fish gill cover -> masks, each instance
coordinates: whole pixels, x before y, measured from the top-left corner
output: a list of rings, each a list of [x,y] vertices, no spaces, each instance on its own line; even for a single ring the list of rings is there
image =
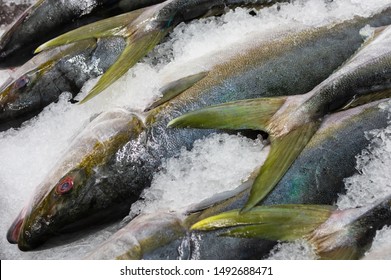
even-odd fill
[[[297,24],[308,26],[321,26],[338,19],[348,19],[356,15],[367,16],[388,5],[391,1],[366,1],[344,0],[327,3],[322,0],[310,0],[306,1],[297,1],[293,4],[281,5],[279,9],[273,7],[262,10],[255,16],[251,16],[246,9],[238,9],[221,17],[197,20],[189,24],[181,24],[174,30],[165,43],[157,47],[154,51],[110,88],[90,102],[82,106],[76,106],[67,102],[68,94],[64,93],[59,102],[48,106],[39,116],[24,124],[22,128],[17,130],[12,129],[0,134],[0,180],[2,187],[2,193],[0,197],[1,212],[0,217],[0,259],[76,259],[84,257],[86,253],[106,239],[120,225],[113,225],[96,232],[92,232],[75,241],[68,240],[68,244],[36,252],[21,253],[14,245],[8,244],[5,239],[6,231],[21,207],[34,191],[35,186],[39,184],[70,142],[90,118],[99,112],[118,106],[123,106],[140,111],[149,105],[159,94],[158,90],[167,80],[167,76],[174,81],[175,76],[187,72],[192,73],[209,67],[218,61],[219,55],[232,44],[245,38],[267,36],[282,27]],[[236,147],[236,154],[245,154],[254,159],[259,158],[260,144],[237,136],[218,136],[207,139],[205,144],[200,144],[198,153],[210,154],[209,162],[225,164],[227,174],[237,172],[236,157],[228,158],[220,153],[218,157],[214,156],[221,147],[220,139],[226,139],[224,148]],[[156,176],[154,182],[159,185],[166,180],[160,179],[170,172],[170,167],[188,163],[190,157],[197,163],[197,153],[184,152],[174,163],[166,162],[167,172]],[[300,242],[297,250],[290,250],[290,258],[303,258],[303,246]],[[372,169],[374,178],[384,178],[381,169],[379,160]],[[87,84],[77,98],[82,99],[93,85],[93,81]],[[199,193],[202,193],[202,188],[216,188],[210,180],[207,184],[199,183]],[[232,180],[240,181],[245,175],[246,170],[237,173]],[[203,55],[216,53],[215,59],[209,61],[202,60]],[[0,71],[0,82],[5,81],[9,76],[6,71]],[[391,141],[389,134],[385,133],[381,141],[390,145]],[[389,152],[379,151],[378,157],[389,156]],[[175,67],[181,67],[186,70],[175,72]],[[182,199],[177,192],[176,200]],[[366,179],[357,177],[358,181]],[[261,24],[263,30],[258,30]]]

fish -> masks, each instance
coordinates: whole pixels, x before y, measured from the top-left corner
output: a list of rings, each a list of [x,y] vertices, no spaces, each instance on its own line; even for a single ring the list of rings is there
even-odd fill
[[[15,67],[22,65],[30,59],[34,54],[35,49],[45,42],[73,29],[100,20],[120,14],[153,5],[164,1],[162,0],[139,0],[135,1],[121,0],[87,0],[73,1],[39,0],[22,13],[6,31],[0,39],[0,69]]]
[[[129,208],[138,199],[143,189],[150,186],[154,173],[160,169],[163,161],[177,155],[182,148],[190,149],[195,141],[220,130],[199,130],[167,129],[167,125],[173,118],[189,111],[209,105],[218,104],[224,101],[230,101],[266,95],[284,95],[288,92],[305,93],[327,77],[355,51],[354,45],[359,47],[363,40],[359,32],[360,28],[368,23],[368,19],[358,18],[351,21],[316,29],[300,29],[295,32],[290,28],[278,36],[274,32],[269,40],[256,40],[252,36],[242,42],[238,48],[240,56],[235,55],[235,45],[226,50],[228,56],[223,60],[209,69],[170,82],[164,89],[172,98],[142,114],[136,114],[142,119],[143,129],[133,135],[134,138],[116,151],[111,150],[112,154],[105,164],[96,167],[87,179],[88,183],[80,183],[81,187],[89,189],[89,196],[65,196],[86,206],[84,209],[78,208],[73,221],[63,219],[59,215],[49,223],[47,217],[50,213],[49,209],[45,210],[45,205],[52,204],[52,197],[43,195],[28,207],[29,211],[23,211],[10,228],[9,241],[16,242],[21,250],[30,250],[40,245],[50,238],[63,232],[63,228],[69,228],[90,216],[98,216],[88,199],[95,202],[95,196],[102,197],[99,190],[105,187],[105,198],[106,216],[112,215],[112,219],[119,217],[110,213],[111,207]],[[43,226],[47,232],[35,230],[32,225],[39,223],[43,219],[48,223]],[[42,185],[51,185],[52,190],[60,182],[48,182],[45,178]],[[372,20],[391,19],[387,14]],[[52,172],[64,165],[59,157],[59,162]],[[66,202],[57,201],[58,207],[65,208]],[[304,76],[309,78],[301,82],[295,78]],[[283,88],[275,88],[282,81],[286,81]],[[305,68],[297,61],[304,61],[308,64]],[[64,154],[72,154],[71,146]],[[74,169],[80,164],[75,161]],[[272,65],[275,72],[269,71]],[[38,192],[44,195],[48,191]],[[116,193],[123,193],[119,198]],[[102,210],[99,215],[105,215]],[[23,219],[23,226],[19,225]],[[319,56],[325,59],[319,60]]]
[[[232,102],[201,109],[184,115],[171,121],[167,126],[172,127],[187,127],[233,129],[246,129],[261,130],[267,132],[272,143],[272,149],[255,182],[249,199],[241,212],[249,211],[270,192],[311,138],[318,128],[322,120],[326,114],[345,108],[353,103],[360,102],[362,96],[367,100],[390,97],[391,79],[391,50],[388,46],[391,42],[391,25],[375,30],[373,37],[366,43],[345,63],[326,79],[306,94],[293,96],[250,99]]]
[[[0,88],[0,122],[5,129],[18,126],[38,113],[47,105],[58,100],[59,95],[64,92],[70,92],[73,98],[78,94],[85,83],[106,73],[110,80],[112,76],[109,72],[120,70],[122,75],[127,71],[128,63],[135,63],[151,49],[145,44],[153,46],[157,43],[144,28],[149,29],[145,24],[151,24],[156,21],[160,24],[153,30],[167,34],[173,27],[160,29],[163,16],[178,10],[177,1],[166,1],[160,5],[156,5],[147,8],[141,9],[83,27],[47,43],[50,49],[37,55],[18,69]],[[184,6],[180,10],[185,9],[187,14],[186,21],[202,15],[209,15],[212,8],[217,14],[217,8],[224,10],[215,1],[209,1],[205,4],[200,6],[193,1],[184,1]],[[129,28],[141,33],[130,38],[110,33],[115,31],[117,26],[126,23],[130,24],[121,28]],[[93,33],[100,28],[115,28],[106,35]],[[141,40],[140,45],[141,50],[136,50],[129,40]],[[59,42],[68,44],[53,48],[52,44]],[[231,3],[243,3],[240,1],[227,1]],[[68,42],[68,37],[72,38],[73,43]],[[134,61],[128,55],[135,55]],[[183,18],[179,18],[175,24],[179,23]],[[155,13],[161,15],[155,19]],[[264,1],[249,1],[256,3]],[[132,52],[125,56],[128,51]],[[101,77],[102,83],[105,78]],[[77,40],[73,40],[75,36]],[[60,38],[64,38],[65,42]]]
[[[225,226],[220,230],[213,231],[209,228],[223,219],[214,220],[217,214],[223,217],[227,212],[242,207],[249,195],[252,184],[262,163],[262,161],[247,180],[235,190],[215,195],[209,199],[176,211],[159,211],[139,215],[114,234],[100,246],[87,255],[86,259],[244,259],[265,257],[276,243],[265,239],[259,240],[259,235],[252,238],[235,238],[221,233],[226,231]],[[375,102],[370,104],[336,113],[327,117],[320,128],[269,196],[259,207],[266,209],[276,209],[282,204],[303,205],[298,211],[305,211],[304,204],[323,204],[325,209],[333,209],[332,205],[344,190],[344,179],[356,173],[356,155],[369,145],[371,140],[364,135],[366,131],[387,127],[387,111],[378,106],[386,102]],[[275,223],[279,229],[284,227],[284,213],[280,212],[281,219]],[[297,209],[293,207],[284,209],[289,212]],[[324,219],[331,213],[327,210],[324,214]],[[230,250],[221,250],[221,248],[230,248]],[[344,161],[344,166],[337,164]],[[239,225],[231,223],[235,228]]]
[[[100,178],[92,176],[96,168],[106,163],[110,158],[111,154],[139,133],[143,125],[137,116],[124,109],[118,108],[97,115],[74,140],[71,144],[68,152],[64,153],[58,166],[54,167],[43,183],[37,187],[37,191],[15,221],[7,235],[9,243],[18,243],[20,248],[33,246],[43,238],[52,235],[58,226],[67,232],[75,227],[85,226],[92,222],[105,219],[107,215],[114,216],[121,216],[128,212],[128,208],[123,208],[121,204],[115,205],[116,201],[126,198],[131,200],[131,193],[125,193],[113,186],[110,195],[103,181],[111,178]],[[111,196],[110,210],[106,211],[105,199],[107,195]],[[79,217],[78,212],[90,211],[91,215]],[[30,235],[31,231],[40,233],[36,236]],[[75,219],[79,220],[75,223],[69,223]],[[91,200],[91,187],[94,195]],[[91,177],[95,181],[89,181]]]
[[[376,232],[385,226],[391,224],[391,196],[388,196],[366,206],[341,210],[329,205],[287,204],[268,206],[258,206],[242,215],[236,210],[211,217],[193,225],[192,229],[199,230],[207,230],[224,229],[223,235],[239,238],[263,238],[284,241],[293,241],[299,239],[304,239],[312,246],[319,259],[342,260],[354,260],[362,258],[371,245]]]
[[[37,114],[47,105],[53,102],[57,102],[60,95],[64,92],[70,92],[73,99],[81,89],[85,82],[100,75],[118,58],[125,43],[121,38],[109,38],[98,40],[86,40],[52,49],[36,56],[17,70],[13,75],[15,78],[9,78],[0,88],[0,123],[7,125],[10,121],[15,122],[11,126],[16,127]]]
[[[181,22],[185,22],[202,17],[207,17],[224,14],[229,8],[244,7],[261,7],[283,2],[290,2],[290,0],[207,0],[168,0],[160,4],[121,15],[78,28],[49,41],[37,48],[36,52],[57,46],[85,39],[111,37],[122,37],[126,42],[126,46],[120,56],[116,61],[102,76],[81,103],[86,102],[91,99],[105,89],[122,76],[143,57],[148,53],[176,26]]]

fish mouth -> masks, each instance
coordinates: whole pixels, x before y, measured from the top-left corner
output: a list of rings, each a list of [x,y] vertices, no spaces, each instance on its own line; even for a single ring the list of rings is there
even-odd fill
[[[6,236],[9,243],[13,244],[17,244],[19,240],[20,235],[23,223],[25,219],[25,210],[23,209],[12,224],[9,229]]]

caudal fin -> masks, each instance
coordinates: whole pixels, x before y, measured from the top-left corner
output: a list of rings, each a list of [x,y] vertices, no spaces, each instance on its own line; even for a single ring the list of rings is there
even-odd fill
[[[260,238],[273,240],[288,241],[295,240],[309,234],[327,220],[330,216],[334,208],[330,206],[316,205],[277,205],[275,206],[261,206],[255,207],[246,213],[242,213],[238,210],[234,210],[204,219],[193,225],[190,229],[205,231],[221,229],[228,229],[221,235],[244,238]]]
[[[366,228],[360,221],[361,214],[363,214],[363,210],[359,208],[349,209],[343,211],[335,210],[335,207],[326,205],[307,205],[293,204],[287,205],[257,206],[245,213],[241,213],[240,210],[235,210],[208,217],[192,225],[191,230],[206,231],[217,230],[221,230],[220,236],[225,236],[241,238],[255,238],[284,241],[293,241],[299,239],[304,239],[313,246],[314,250],[320,259],[346,260],[351,259],[358,259],[363,253],[366,246],[364,242],[360,245],[360,236],[366,236],[370,230],[375,231],[377,229]],[[368,215],[361,215],[365,220]]]
[[[47,49],[82,40],[92,38],[97,39],[107,37],[124,37],[126,41],[126,46],[117,60],[101,77],[97,83],[80,103],[81,104],[91,99],[109,86],[117,80],[123,75],[143,57],[153,49],[169,31],[168,25],[160,24],[151,24],[156,11],[158,10],[158,6],[156,5],[100,21],[84,26],[53,39],[42,45],[35,52],[40,52]]]
[[[274,114],[285,104],[287,97],[276,97],[274,98],[263,98],[238,101],[210,107],[186,114],[171,121],[168,125],[170,127],[182,127],[227,129],[245,129],[262,130],[270,133],[268,127]],[[271,135],[271,149],[267,159],[261,169],[252,187],[249,199],[241,212],[248,211],[264,198],[275,186],[280,180],[300,153],[302,151],[318,128],[319,124],[317,121],[311,121],[303,124],[280,136],[275,137]]]

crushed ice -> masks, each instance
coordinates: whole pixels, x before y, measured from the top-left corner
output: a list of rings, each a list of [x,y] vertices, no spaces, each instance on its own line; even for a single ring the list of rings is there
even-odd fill
[[[262,10],[254,16],[250,15],[246,9],[238,9],[221,17],[197,20],[189,24],[182,24],[176,28],[165,42],[159,46],[146,58],[132,69],[116,83],[93,100],[82,106],[73,105],[66,101],[68,97],[65,93],[58,103],[51,104],[38,116],[25,124],[19,129],[0,133],[0,183],[2,187],[0,219],[0,259],[7,259],[45,259],[49,258],[58,259],[81,258],[93,248],[104,241],[117,228],[117,224],[101,231],[94,231],[75,240],[71,239],[68,244],[33,252],[20,252],[15,245],[8,244],[5,238],[7,229],[33,191],[36,185],[41,181],[74,136],[88,119],[97,113],[118,106],[124,106],[138,110],[145,108],[159,93],[158,89],[164,85],[163,73],[173,71],[178,65],[185,66],[187,71],[207,68],[219,61],[221,53],[234,56],[231,45],[245,38],[261,38],[263,34],[294,24],[301,24],[309,26],[320,26],[338,19],[347,19],[357,15],[368,15],[391,3],[390,0],[372,1],[343,0],[326,3],[322,0],[313,0],[305,1],[299,0],[292,4],[283,4]],[[186,195],[204,193],[210,188],[220,191],[221,183],[213,174],[202,175],[192,174],[191,168],[185,171],[177,168],[189,163],[194,165],[198,172],[204,171],[201,166],[197,166],[197,155],[193,153],[194,161],[189,160],[191,152],[183,152],[183,162],[180,158],[166,161],[166,172],[156,175],[151,191],[159,188],[158,184],[179,185],[174,180],[182,175],[174,173],[179,170],[189,182],[195,184],[197,177],[206,176],[208,183],[199,186],[204,188]],[[261,144],[240,137],[214,136],[205,141],[215,141],[215,144],[200,144],[210,153],[209,163],[220,167],[227,162],[226,155],[214,156],[221,148],[218,137],[226,137],[224,149],[230,150],[229,144],[235,146],[237,150],[234,154],[248,154],[252,165],[260,154]],[[237,173],[236,166],[229,169],[227,164],[226,174],[233,174],[231,184],[239,183],[245,176],[245,169]],[[284,258],[305,258],[306,251],[302,245],[298,245],[298,250],[290,250],[290,256]],[[375,178],[377,168],[379,180],[383,180],[381,169],[375,167],[380,161],[371,166]],[[6,71],[0,71],[0,83],[10,77]],[[147,211],[158,205],[140,206],[136,211]],[[389,133],[384,132],[379,134],[386,142],[390,145]],[[93,85],[93,81],[86,84],[81,95],[85,94]],[[378,150],[376,157],[388,156]],[[202,60],[201,57],[209,54],[212,59]],[[213,167],[214,172],[223,173]],[[147,191],[145,196],[148,201]]]

